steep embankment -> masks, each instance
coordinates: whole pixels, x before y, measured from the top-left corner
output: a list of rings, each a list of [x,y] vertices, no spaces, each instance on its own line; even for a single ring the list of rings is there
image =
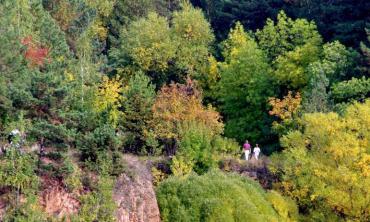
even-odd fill
[[[117,177],[114,182],[113,195],[113,199],[117,207],[115,212],[116,222],[160,222],[160,215],[155,193],[152,183],[152,178],[150,170],[145,161],[140,161],[137,156],[127,154],[123,156],[123,161],[127,167],[124,173]],[[63,163],[55,148],[46,148],[43,156],[39,159],[38,168],[39,185],[38,198],[38,205],[48,218],[59,219],[69,221],[77,216],[82,206],[81,197],[85,196],[91,192],[91,188],[84,185],[78,189],[69,189],[65,182],[63,171]],[[3,219],[8,208],[11,204],[9,197],[11,190],[5,187],[0,190],[0,222]],[[78,176],[77,180],[82,181],[88,178],[94,184],[97,180],[97,176],[92,172],[88,172],[80,169],[84,174]],[[77,153],[68,152],[68,157],[78,168],[78,164],[79,157]],[[25,152],[31,152],[34,150],[28,150]],[[21,197],[21,202],[25,201]]]

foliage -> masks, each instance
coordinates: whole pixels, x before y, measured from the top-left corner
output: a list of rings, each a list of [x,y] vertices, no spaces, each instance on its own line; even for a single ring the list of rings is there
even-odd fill
[[[299,92],[294,95],[294,98],[291,91],[289,91],[287,96],[284,96],[283,100],[276,98],[269,98],[269,103],[272,107],[272,110],[268,112],[270,113],[268,114],[273,115],[284,121],[288,119],[292,119],[295,114],[296,114],[300,107],[301,101],[301,97]]]
[[[112,178],[106,175],[101,175],[98,182],[96,191],[93,191],[82,196],[81,195],[81,200],[82,206],[78,214],[74,219],[76,221],[86,222],[95,221],[102,221],[111,222],[115,221],[114,212],[116,208],[116,205],[113,199],[113,192],[114,184]]]
[[[172,164],[177,164],[178,170],[185,172],[181,172],[185,175],[187,170],[185,170],[186,166],[192,167],[193,165],[195,172],[199,173],[203,173],[207,171],[216,165],[216,161],[215,157],[216,149],[212,146],[213,134],[211,129],[204,125],[200,123],[194,122],[183,122],[180,127],[180,138],[179,147],[177,151],[176,155],[184,158],[175,159]],[[181,167],[183,164],[185,167]]]
[[[203,106],[201,93],[193,81],[188,79],[186,84],[173,83],[169,85],[163,86],[161,90],[159,91],[152,109],[153,113],[154,129],[155,134],[160,138],[172,138],[179,139],[179,128],[181,123],[188,121],[194,121],[202,123],[211,130],[213,134],[220,134],[223,130],[223,125],[220,119],[219,113],[215,111],[213,107],[210,106],[206,107]]]
[[[153,167],[151,168],[151,172],[153,179],[153,184],[154,186],[158,186],[167,176],[166,174],[159,169],[155,168],[157,167]]]
[[[97,160],[99,153],[103,151],[112,151],[116,150],[119,146],[121,142],[120,138],[116,136],[115,128],[108,124],[100,126],[93,131],[86,134],[77,140],[77,146],[82,152],[82,159],[89,159],[93,161]]]
[[[236,138],[239,142],[244,141],[246,137],[251,140],[257,140],[263,138],[263,133],[270,130],[264,126],[269,125],[269,120],[265,111],[267,98],[272,95],[271,89],[273,89],[269,77],[270,68],[263,51],[259,49],[255,41],[245,33],[243,27],[238,23],[235,28],[230,31],[229,37],[223,44],[224,48],[223,53],[226,61],[220,64],[220,79],[217,85],[214,89],[214,93],[219,105],[221,111],[225,118],[226,125],[225,128],[225,135],[229,137]]]
[[[363,55],[364,65],[364,67],[365,73],[369,74],[370,72],[370,49],[368,45],[370,42],[370,30],[368,29],[364,29],[366,30],[367,38],[367,44],[363,43],[365,42],[360,42],[360,48]]]
[[[161,214],[162,221],[216,221],[220,220],[225,221],[280,221],[283,219],[277,213],[267,199],[268,196],[257,183],[241,176],[229,174],[224,174],[218,171],[212,171],[204,175],[200,176],[192,174],[185,178],[181,177],[172,177],[161,183],[156,192]]]
[[[108,77],[104,76],[101,84],[99,88],[95,94],[96,98],[94,102],[94,108],[96,112],[100,114],[100,113],[107,112],[108,119],[106,120],[114,126],[116,126],[120,120],[122,114],[119,109],[124,99],[123,94],[122,96],[123,91],[123,87],[119,79],[114,79],[110,80]]]
[[[143,18],[131,24],[128,29],[123,31],[122,36],[123,41],[122,44],[122,51],[127,54],[127,56],[131,57],[133,63],[138,65],[143,71],[155,70],[162,71],[168,68],[168,62],[173,58],[175,49],[171,41],[170,30],[167,20],[163,17],[158,16],[156,13],[149,13],[148,17],[147,19]]]
[[[44,63],[48,55],[48,51],[50,51],[46,48],[43,48],[35,44],[32,39],[32,36],[28,36],[21,40],[21,43],[27,48],[24,55],[25,59],[30,63],[30,66],[42,66]]]
[[[144,150],[152,151],[157,148],[156,141],[150,141],[153,133],[152,126],[149,124],[153,117],[153,114],[151,109],[153,105],[155,97],[155,90],[149,78],[141,72],[139,72],[130,78],[128,84],[127,89],[125,93],[127,98],[122,106],[123,110],[124,118],[124,128],[126,135],[130,139],[127,139],[125,150],[133,152],[139,153]]]
[[[24,191],[30,190],[37,188],[38,184],[38,179],[35,173],[36,163],[35,158],[30,154],[22,154],[18,147],[12,147],[8,149],[5,155],[6,156],[2,156],[0,164],[1,169],[0,178],[0,182],[1,186],[8,186],[12,189],[17,192],[17,195]]]
[[[147,17],[141,18],[129,24],[127,28],[122,30],[120,43],[117,47],[112,49],[110,55],[112,65],[118,73],[130,73],[137,70],[143,71],[149,74],[152,78],[157,87],[161,87],[163,83],[169,80],[184,81],[187,73],[193,78],[201,76],[207,70],[210,44],[213,42],[213,35],[209,24],[204,17],[201,10],[193,8],[190,4],[184,3],[181,10],[173,13],[170,21],[156,13],[149,13]]]
[[[273,98],[275,97],[269,98],[269,103],[272,108],[269,112],[269,114],[278,118],[272,124],[272,128],[274,132],[281,136],[286,134],[292,130],[297,130],[300,126],[300,121],[299,117],[302,105],[302,99],[300,94],[298,91],[293,97],[293,94],[290,90],[287,95],[282,98],[284,99]]]
[[[13,147],[8,148],[5,154],[0,158],[0,186],[4,188],[6,187],[10,188],[11,193],[9,198],[10,202],[7,208],[7,215],[4,219],[4,221],[42,221],[44,217],[40,211],[37,204],[36,205],[37,198],[35,194],[38,187],[38,178],[35,171],[36,169],[36,159],[30,154],[21,153],[19,147],[11,146]],[[24,201],[20,201],[23,196]]]
[[[308,54],[310,48],[304,45],[309,45],[313,47],[318,46],[321,42],[321,38],[317,30],[316,26],[314,22],[309,22],[305,19],[301,19],[293,20],[286,15],[283,10],[278,14],[276,23],[272,20],[268,18],[266,24],[262,30],[257,30],[256,35],[260,46],[267,54],[268,58],[273,60],[279,56],[279,55],[283,55],[287,52],[295,50],[298,47],[303,47],[295,53],[304,53],[306,50]],[[294,58],[294,55],[290,55],[290,56]],[[312,55],[317,56],[316,53]]]
[[[370,89],[370,79],[369,79],[364,76],[363,77],[358,79],[356,78],[352,78],[351,80],[339,82],[333,85],[331,90],[333,99],[338,103],[343,102],[348,102],[352,100],[362,101],[366,98],[369,97]]]
[[[282,182],[277,185],[285,194],[293,198],[297,201],[301,208],[314,215],[321,217],[321,219],[330,220],[328,216],[334,213],[338,216],[350,220],[356,220],[365,221],[369,219],[368,205],[370,200],[370,197],[368,192],[370,184],[368,172],[369,172],[369,123],[368,114],[370,110],[370,102],[368,101],[362,104],[357,103],[349,107],[343,117],[335,113],[329,113],[325,114],[321,113],[307,114],[303,117],[303,130],[291,132],[280,140],[285,149],[280,157],[276,157],[272,170],[282,173]]]
[[[214,31],[218,40],[226,39],[230,28],[234,25],[235,21],[239,21],[246,29],[251,30],[255,30],[263,26],[267,18],[275,17],[278,12],[281,8],[284,2],[282,1],[260,0],[212,0],[214,1],[206,0],[192,0],[191,2],[196,6],[200,7],[203,9],[211,23]]]
[[[216,136],[213,138],[212,145],[216,149],[218,153],[222,154],[226,154],[237,155],[240,151],[240,147],[238,143],[237,143],[235,139],[232,139],[220,136]]]
[[[329,83],[329,79],[326,74],[323,70],[321,64],[318,62],[316,62],[310,65],[310,71],[313,72],[310,80],[309,81],[308,86],[305,93],[303,105],[303,110],[308,113],[317,112],[327,112],[329,109],[329,96],[327,90]]]
[[[171,171],[174,176],[186,176],[192,172],[194,165],[193,161],[185,157],[178,155],[180,156],[175,156],[172,158],[171,167]]]
[[[274,76],[279,84],[285,85],[289,88],[298,89],[302,88],[307,85],[310,78],[310,74],[308,71],[308,66],[313,62],[317,60],[320,52],[320,48],[316,45],[312,45],[310,42],[302,46],[298,46],[292,50],[278,56],[275,61],[276,67],[274,74]]]
[[[268,200],[276,211],[283,219],[283,221],[287,221],[287,222],[291,221],[295,221],[298,217],[298,209],[296,203],[292,200],[286,197],[281,196],[277,191],[272,190],[267,193],[267,198]]]
[[[19,207],[14,209],[10,209],[4,216],[4,218],[2,218],[4,222],[14,222],[12,221],[21,222],[45,222],[47,221],[47,217],[45,213],[42,210],[41,206],[40,206],[38,201],[39,201],[37,196],[33,194],[28,194],[26,199],[24,203],[22,203]]]
[[[299,115],[302,108],[302,99],[300,93],[298,92],[293,96],[292,91],[289,91],[287,95],[283,97],[283,99],[274,98],[274,97],[269,98],[269,105],[273,108],[269,112],[270,116],[274,116],[278,119],[272,123],[272,130],[280,136],[284,135],[290,131],[296,129],[300,127]]]
[[[63,182],[68,190],[71,192],[77,191],[83,188],[83,186],[81,180],[82,173],[80,168],[79,167],[75,162],[74,164],[72,160],[69,156],[65,156],[63,162],[63,167],[62,171],[65,171],[66,175],[63,176]]]
[[[173,43],[177,49],[175,59],[176,65],[179,69],[193,77],[199,77],[199,75],[203,75],[208,66],[209,48],[214,39],[213,33],[209,23],[204,17],[203,12],[199,9],[194,9],[190,3],[183,3],[181,11],[177,11],[173,13],[172,25],[171,28],[173,36]]]
[[[227,35],[229,29],[235,21],[240,21],[245,28],[249,30],[255,30],[262,27],[267,18],[275,18],[280,10],[284,10],[290,18],[303,18],[314,21],[317,25],[319,31],[323,36],[326,41],[331,41],[338,40],[346,45],[354,48],[358,48],[358,42],[366,40],[366,34],[364,29],[369,21],[368,12],[369,2],[365,0],[353,1],[343,1],[311,0],[307,1],[301,0],[288,0],[284,1],[268,0],[215,0],[211,1],[207,0],[192,0],[191,2],[195,5],[202,8],[205,12],[210,21],[218,39],[224,39]],[[353,13],[348,14],[349,11]]]
[[[4,221],[46,221],[38,203],[38,172],[45,176],[57,176],[71,193],[83,192],[81,211],[76,217],[76,221],[113,221],[115,206],[112,197],[115,176],[132,173],[122,160],[122,152],[156,155],[163,153],[173,157],[166,166],[153,169],[154,182],[159,186],[163,220],[205,221],[230,220],[293,221],[297,219],[297,210],[292,202],[274,191],[265,193],[253,183],[241,178],[208,171],[215,167],[218,160],[226,157],[234,158],[241,152],[238,143],[248,139],[263,145],[264,150],[285,149],[270,168],[277,174],[271,175],[264,166],[267,158],[255,164],[237,164],[240,172],[244,169],[260,170],[259,179],[267,188],[279,176],[281,180],[274,188],[297,201],[304,220],[312,221],[369,220],[368,144],[369,82],[369,48],[364,29],[368,21],[368,1],[270,0],[196,0],[190,1],[206,10],[193,7],[188,1],[176,0],[2,0],[0,4],[0,140],[5,142],[10,131],[18,129],[22,132],[0,157],[0,185],[8,202]],[[40,151],[40,164],[47,158],[58,163],[36,166],[36,157],[31,151],[35,142],[47,149],[45,154]],[[100,180],[90,180],[90,187],[84,182],[80,164]],[[223,164],[225,169],[233,168],[232,160]],[[82,159],[85,163],[77,163],[72,154]],[[176,177],[163,181],[172,172]],[[43,174],[45,169],[58,175]],[[358,49],[362,50],[363,58],[359,58]],[[192,175],[192,171],[205,175],[201,176]],[[278,135],[282,136],[281,143],[277,143]],[[340,114],[329,113],[334,109]],[[14,146],[22,139],[21,146]]]

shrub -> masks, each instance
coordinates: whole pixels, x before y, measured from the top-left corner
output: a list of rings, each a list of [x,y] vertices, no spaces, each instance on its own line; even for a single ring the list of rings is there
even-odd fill
[[[268,200],[268,194],[255,182],[235,174],[225,174],[217,170],[213,170],[201,176],[193,174],[187,177],[171,177],[161,183],[157,190],[157,198],[160,209],[162,221],[250,221],[285,221],[276,211]]]
[[[198,173],[204,173],[209,169],[216,165],[215,154],[216,149],[212,146],[213,134],[212,130],[207,127],[206,125],[192,121],[193,122],[185,122],[181,125],[180,130],[180,138],[179,147],[176,155],[181,156],[184,163],[188,162],[188,166],[192,161],[194,165],[194,170]]]
[[[84,160],[89,159],[94,162],[97,160],[98,154],[103,151],[115,150],[119,147],[121,142],[117,136],[113,127],[108,124],[99,127],[83,136],[80,140],[77,141],[77,145],[82,152],[82,157]]]
[[[114,214],[115,208],[116,210],[116,205],[113,199],[114,180],[110,176],[102,174],[99,179],[96,190],[81,196],[81,201],[82,205],[78,214],[71,221],[85,222],[98,221],[111,222],[115,221]]]
[[[171,167],[171,171],[173,175],[178,176],[183,176],[188,174],[191,173],[193,166],[193,165],[192,161],[187,160],[184,158],[180,156],[181,157],[177,157],[175,156],[172,160]]]
[[[298,217],[298,210],[297,206],[293,200],[287,198],[282,196],[277,192],[273,190],[272,190],[267,193],[267,198],[272,205],[276,211],[283,219],[285,222],[295,221],[294,219]]]
[[[45,212],[43,212],[41,206],[40,206],[36,195],[32,194],[28,194],[24,203],[23,203],[17,208],[10,208],[10,209],[5,215],[2,221],[7,222],[47,222]]]
[[[213,147],[218,151],[225,154],[230,154],[235,155],[239,153],[240,153],[240,145],[233,139],[227,138],[220,136],[216,136],[213,141],[212,144]]]
[[[63,165],[60,171],[63,172],[63,179],[64,177],[63,181],[65,185],[70,192],[72,192],[76,190],[82,189],[83,187],[81,180],[80,181],[81,175],[81,171],[78,165],[72,162],[71,158],[69,156],[65,156],[64,158]]]
[[[165,179],[167,175],[163,172],[155,167],[152,167],[151,170],[152,175],[153,179],[153,183],[155,187],[156,186],[160,184],[160,182],[161,182]]]

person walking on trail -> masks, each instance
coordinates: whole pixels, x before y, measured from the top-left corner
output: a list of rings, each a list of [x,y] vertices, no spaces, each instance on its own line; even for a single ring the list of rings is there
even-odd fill
[[[258,144],[256,144],[256,146],[253,150],[254,156],[256,160],[258,160],[260,152],[261,152],[260,148]]]
[[[248,162],[250,153],[251,149],[251,146],[248,141],[249,140],[246,140],[243,146],[243,149],[245,154],[245,158]]]

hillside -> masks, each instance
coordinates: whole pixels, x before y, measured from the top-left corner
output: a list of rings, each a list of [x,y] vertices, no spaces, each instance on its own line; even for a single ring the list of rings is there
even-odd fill
[[[370,221],[370,1],[318,0],[116,0],[1,0],[0,8],[0,221],[17,222],[69,221],[74,222],[149,221]]]

